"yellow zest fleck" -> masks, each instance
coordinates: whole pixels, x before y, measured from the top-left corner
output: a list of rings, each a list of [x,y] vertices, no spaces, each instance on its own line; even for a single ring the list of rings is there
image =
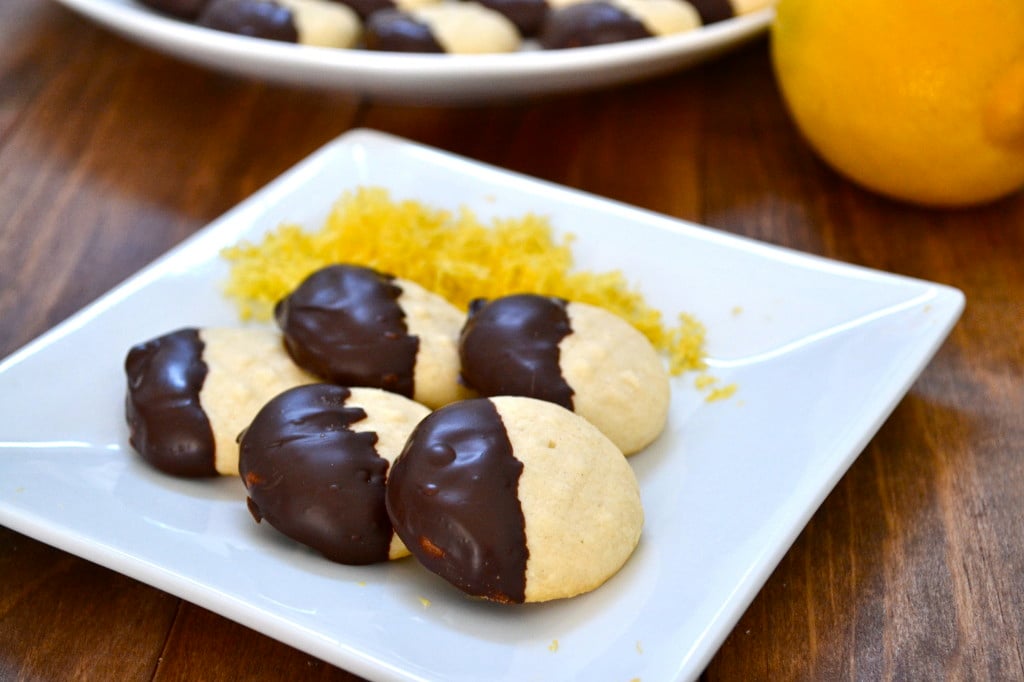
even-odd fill
[[[643,654],[643,650],[641,642],[637,639],[636,646],[636,650],[638,654]]]
[[[421,604],[424,608],[428,608],[431,604],[430,600],[424,597],[419,597],[419,600]]]
[[[557,639],[554,639],[548,647],[548,649],[552,652],[557,652],[557,651],[559,647],[559,643]]]
[[[392,200],[387,189],[368,187],[342,194],[319,230],[308,231],[294,224],[281,225],[257,243],[243,242],[222,251],[231,268],[224,294],[235,301],[242,319],[270,319],[274,305],[312,272],[331,263],[351,263],[367,266],[417,283],[442,296],[465,311],[473,297],[491,298],[525,291],[597,305],[621,316],[647,336],[655,347],[667,353],[672,375],[704,368],[705,327],[692,316],[681,313],[677,327],[666,327],[660,311],[651,307],[621,271],[597,272],[575,270],[571,248],[574,235],[566,234],[556,238],[547,219],[531,213],[517,218],[499,218],[486,225],[465,207],[454,213],[433,208],[414,200]]]
[[[736,393],[738,386],[734,383],[726,385],[720,385],[720,380],[712,375],[702,372],[695,377],[694,382],[695,388],[699,391],[707,393],[705,400],[707,402],[713,402],[726,399],[732,396]]]
[[[702,373],[697,375],[694,381],[695,388],[702,391],[712,387],[718,380],[714,377],[706,373]]]
[[[706,397],[706,402],[713,402],[730,398],[735,394],[738,388],[737,384],[733,383],[712,390]]]

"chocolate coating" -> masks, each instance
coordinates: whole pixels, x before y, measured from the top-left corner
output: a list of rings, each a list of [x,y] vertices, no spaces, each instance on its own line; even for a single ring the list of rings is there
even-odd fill
[[[325,384],[309,384],[285,391],[274,398],[260,411],[240,438],[239,472],[248,492],[248,506],[256,521],[264,519],[283,534],[315,549],[334,562],[357,565],[387,561],[393,533],[385,505],[385,484],[389,462],[376,453],[377,433],[352,431],[351,425],[367,417],[363,408],[345,405],[351,393],[347,388]]]
[[[125,362],[127,381],[126,414],[132,447],[152,466],[171,475],[186,477],[217,476],[214,461],[215,443],[210,422],[200,403],[199,395],[208,371],[202,356],[204,345],[196,328],[185,328],[134,346],[129,350]]]
[[[141,3],[158,11],[184,19],[191,20],[195,19],[210,0],[140,0]]]
[[[538,32],[549,9],[548,0],[479,0],[480,4],[503,15],[512,22],[523,36],[533,36]]]
[[[430,27],[406,12],[395,9],[386,9],[374,13],[365,21],[364,42],[367,49],[381,51],[416,53],[442,53],[446,51],[434,35]]]
[[[479,298],[470,304],[469,316],[460,334],[459,347],[462,381],[483,396],[509,395],[531,397],[555,403],[573,410],[573,391],[561,373],[559,343],[572,332],[564,299],[530,294],[517,294],[488,301]]]
[[[640,20],[622,9],[601,0],[592,0],[548,12],[537,39],[545,49],[560,49],[601,45],[651,37],[651,33]]]
[[[285,347],[298,365],[328,381],[343,385],[382,388],[411,398],[414,390],[414,368],[419,345],[418,338],[408,334],[404,313],[397,300],[401,294],[401,288],[395,284],[393,277],[365,267],[350,265],[331,265],[313,273],[275,307],[275,318],[284,335]]]
[[[736,15],[734,9],[730,0],[687,0],[697,11],[703,24],[707,24],[731,18]]]
[[[373,14],[379,11],[390,9],[395,9],[397,6],[395,0],[335,0],[335,1],[346,5],[356,12],[360,19],[365,21]]]
[[[236,34],[285,42],[298,43],[299,37],[293,11],[270,0],[212,0],[200,14],[196,23],[201,26]]]
[[[471,399],[448,405],[430,414],[416,427],[393,467],[387,490],[387,508],[397,534],[420,563],[468,594],[506,603],[522,603],[525,599],[526,564],[528,557],[524,517],[517,493],[523,466],[513,455],[507,431],[493,403],[486,399]]]

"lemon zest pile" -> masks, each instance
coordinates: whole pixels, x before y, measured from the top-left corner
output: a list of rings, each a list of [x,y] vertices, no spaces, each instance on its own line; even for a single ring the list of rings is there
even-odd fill
[[[473,298],[493,298],[514,293],[531,292],[597,305],[624,318],[644,334],[656,348],[667,353],[671,374],[704,369],[705,327],[690,314],[680,313],[677,327],[665,327],[661,312],[647,304],[641,293],[631,286],[621,271],[595,272],[574,269],[571,233],[557,240],[547,219],[530,213],[516,218],[499,218],[485,225],[466,207],[452,213],[412,200],[394,201],[386,189],[366,187],[342,194],[319,230],[311,231],[287,223],[267,233],[260,243],[242,242],[221,252],[231,266],[224,293],[236,303],[242,320],[270,320],[274,304],[314,271],[331,263],[351,263],[367,266],[417,283],[442,296],[464,311]]]

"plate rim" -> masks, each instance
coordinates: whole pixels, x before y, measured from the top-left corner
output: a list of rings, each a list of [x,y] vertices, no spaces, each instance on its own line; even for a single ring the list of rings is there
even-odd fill
[[[660,74],[744,43],[768,31],[775,9],[768,7],[679,34],[612,44],[561,50],[528,50],[505,54],[455,55],[390,53],[288,44],[206,29],[124,0],[56,0],[59,4],[127,38],[183,60],[240,75],[261,77],[281,82],[310,84],[399,99],[421,99],[441,103],[457,103],[593,89]],[[577,86],[566,85],[566,79],[584,74]]]

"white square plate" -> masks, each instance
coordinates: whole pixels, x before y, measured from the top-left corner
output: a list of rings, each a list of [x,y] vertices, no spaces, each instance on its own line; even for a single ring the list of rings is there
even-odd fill
[[[343,135],[104,297],[0,363],[0,523],[189,600],[365,677],[377,680],[679,680],[697,677],[816,508],[872,437],[945,338],[963,308],[963,295],[950,287],[855,267],[746,240],[499,170],[366,130]],[[367,568],[332,564],[251,521],[239,480],[191,481],[170,478],[148,469],[129,449],[123,415],[123,357],[131,345],[177,327],[233,323],[236,311],[219,293],[228,270],[220,249],[290,221],[317,228],[341,192],[359,186],[386,186],[394,196],[452,209],[467,205],[482,219],[536,213],[548,216],[555,230],[573,232],[578,267],[596,270],[621,269],[671,321],[680,310],[693,313],[707,325],[711,372],[723,382],[739,385],[735,396],[709,403],[687,375],[675,380],[669,428],[652,447],[630,459],[640,480],[647,520],[639,549],[619,574],[594,593],[557,603],[509,607],[471,601],[409,560]]]

